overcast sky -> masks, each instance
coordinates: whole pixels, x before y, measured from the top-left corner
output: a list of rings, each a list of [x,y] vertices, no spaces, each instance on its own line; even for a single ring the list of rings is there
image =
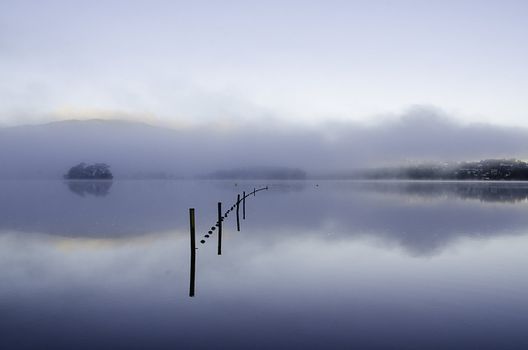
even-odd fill
[[[146,1],[0,0],[0,125],[14,125],[75,118],[126,118],[173,126],[213,122],[235,122],[273,119],[306,125],[332,121],[379,123],[416,105],[437,107],[459,123],[488,123],[509,126],[528,126],[528,1],[451,1],[351,1],[246,1]]]

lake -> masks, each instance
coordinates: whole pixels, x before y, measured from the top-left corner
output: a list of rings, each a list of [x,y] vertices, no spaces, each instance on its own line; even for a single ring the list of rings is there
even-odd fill
[[[0,349],[443,349],[528,349],[528,183],[484,182],[225,181],[116,181],[110,182],[0,181]],[[246,198],[246,217],[238,233],[234,211],[223,220],[222,255],[217,254],[217,230],[208,238],[203,237],[217,221],[217,202],[221,201],[226,211],[236,200],[237,194],[265,186],[269,188]],[[196,209],[196,295],[189,298],[190,249],[189,210]]]

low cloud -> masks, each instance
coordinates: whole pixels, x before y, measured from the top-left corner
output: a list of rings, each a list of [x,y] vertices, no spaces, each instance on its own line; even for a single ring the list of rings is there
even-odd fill
[[[220,119],[214,123],[190,125],[176,129],[154,127],[147,124],[104,120],[68,121],[38,126],[17,127],[0,129],[0,159],[6,166],[2,175],[10,172],[12,177],[24,174],[53,174],[57,176],[69,166],[81,161],[94,162],[104,161],[110,163],[118,175],[136,172],[163,171],[174,174],[190,175],[237,167],[270,166],[283,166],[301,168],[313,174],[317,174],[380,166],[397,165],[415,162],[476,160],[486,158],[526,158],[528,147],[528,130],[483,124],[459,124],[454,118],[439,110],[428,107],[416,107],[401,115],[378,124],[366,125],[350,122],[328,123],[311,126],[283,123],[277,118],[263,118],[256,122],[224,122]]]

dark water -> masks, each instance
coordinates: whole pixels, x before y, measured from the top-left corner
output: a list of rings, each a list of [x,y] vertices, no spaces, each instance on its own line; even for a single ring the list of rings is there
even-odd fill
[[[216,255],[216,233],[203,245],[198,243],[195,298],[189,298],[189,236],[188,207],[196,207],[198,241],[216,221],[216,202],[233,203],[238,193],[267,183],[163,181],[115,181],[111,183],[15,182],[0,182],[0,349],[353,349],[528,349],[528,184],[513,183],[341,182],[269,182],[269,189],[247,199],[247,218],[241,222],[241,232],[236,232],[236,218],[230,213],[224,224],[223,255]]]

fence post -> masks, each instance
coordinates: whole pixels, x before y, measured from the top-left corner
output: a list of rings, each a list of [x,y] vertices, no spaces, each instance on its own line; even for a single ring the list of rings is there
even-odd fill
[[[254,188],[253,195],[256,196],[256,188]]]
[[[220,202],[218,202],[218,251],[218,255],[221,255],[222,235],[222,203]]]
[[[242,203],[243,209],[243,220],[245,220],[246,210],[245,204],[246,194],[244,190],[243,195]]]
[[[240,225],[239,210],[240,198],[240,194],[238,194],[237,197],[236,208],[237,224],[237,231],[240,231]]]
[[[190,245],[191,253],[190,260],[191,258],[190,265],[190,279],[189,296],[194,298],[195,292],[195,267],[196,257],[195,234],[195,211],[194,207],[189,209],[190,223]]]

